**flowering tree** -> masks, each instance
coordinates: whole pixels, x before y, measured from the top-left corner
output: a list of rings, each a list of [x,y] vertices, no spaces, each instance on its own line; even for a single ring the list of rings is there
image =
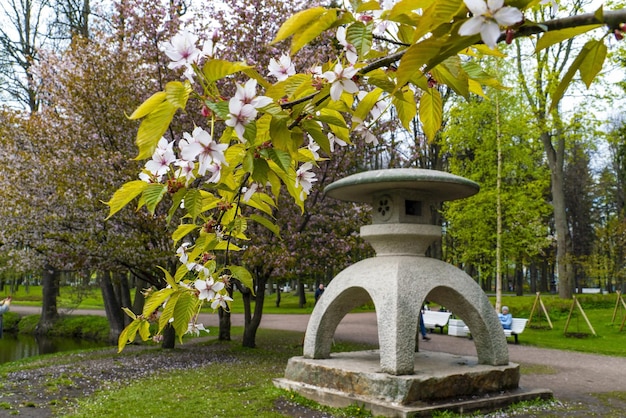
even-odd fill
[[[181,264],[174,275],[162,269],[169,286],[150,295],[141,316],[128,312],[134,319],[119,338],[120,350],[138,334],[144,339],[150,338],[149,321],[162,306],[158,333],[171,323],[179,336],[199,328],[193,319],[204,302],[227,309],[232,299],[226,292],[234,279],[252,289],[252,276],[245,267],[232,262],[230,253],[243,250],[248,242],[248,223],[255,222],[276,234],[281,234],[272,216],[279,194],[284,189],[301,209],[318,178],[311,172],[318,160],[317,147],[330,156],[336,142],[372,141],[369,129],[376,106],[394,107],[400,121],[409,130],[412,118],[418,112],[426,135],[433,138],[441,123],[441,96],[433,84],[444,83],[460,95],[482,94],[483,72],[472,65],[471,56],[478,54],[498,55],[497,42],[539,33],[544,47],[606,25],[610,32],[621,36],[621,22],[626,20],[625,11],[605,12],[601,8],[592,14],[543,22],[524,20],[526,10],[553,6],[537,0],[513,0],[506,7],[501,0],[402,1],[394,4],[354,1],[344,7],[315,7],[295,14],[282,25],[273,42],[290,40],[290,55],[294,55],[324,32],[334,32],[342,50],[336,59],[311,68],[295,68],[289,56],[278,57],[264,70],[244,62],[223,60],[211,39],[200,48],[197,36],[183,30],[163,46],[171,61],[169,69],[182,69],[183,80],[171,82],[137,108],[129,118],[142,121],[137,132],[138,160],[148,160],[138,179],[123,184],[107,203],[111,216],[137,198],[137,206],[153,214],[162,202],[168,202],[168,220],[181,213],[181,221],[172,235]],[[589,83],[602,67],[604,42],[594,40],[581,51],[552,98],[556,105],[577,70]],[[178,110],[184,111],[193,102],[200,102],[205,120],[190,131],[164,137]],[[228,85],[235,87],[233,95],[224,95]],[[420,95],[418,111],[414,97],[418,90]]]

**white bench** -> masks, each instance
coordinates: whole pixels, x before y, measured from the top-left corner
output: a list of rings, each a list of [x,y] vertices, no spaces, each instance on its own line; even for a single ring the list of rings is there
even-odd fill
[[[511,329],[503,329],[506,338],[513,336],[516,344],[518,344],[518,335],[523,332],[528,321],[528,319],[522,318],[512,318],[512,322]],[[470,335],[469,329],[466,325],[463,330]]]
[[[449,319],[452,314],[451,312],[424,310],[426,311],[422,311],[422,315],[424,323],[426,329],[433,330],[438,327],[443,335],[443,327],[447,325]]]

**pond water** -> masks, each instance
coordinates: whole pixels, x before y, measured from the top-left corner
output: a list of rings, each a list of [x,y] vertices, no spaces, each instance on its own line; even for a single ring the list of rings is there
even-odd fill
[[[44,337],[20,334],[16,334],[4,332],[0,341],[0,363],[4,363],[13,361],[42,354],[49,354],[66,351],[103,347],[107,345],[105,343],[73,338],[59,337]]]

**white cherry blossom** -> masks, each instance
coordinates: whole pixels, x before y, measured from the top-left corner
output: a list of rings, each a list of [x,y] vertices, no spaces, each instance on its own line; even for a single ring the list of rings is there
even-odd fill
[[[346,58],[350,64],[355,64],[358,59],[358,54],[356,49],[354,45],[350,43],[346,40],[346,28],[342,26],[337,29],[336,36],[339,43],[344,47],[345,51]]]
[[[270,60],[268,76],[274,76],[279,81],[284,81],[290,76],[296,74],[295,66],[288,55],[283,54],[278,61],[273,58]]]
[[[338,137],[334,134],[329,132],[328,136],[330,147],[331,152],[334,152],[335,146],[335,144],[341,146],[339,147],[343,147],[347,145],[347,143],[343,140]]]
[[[218,162],[222,164],[226,164],[224,155],[224,151],[228,148],[228,144],[224,144],[215,142],[209,133],[200,127],[196,127],[191,135],[184,133],[183,136],[186,141],[181,141],[181,150],[182,158],[187,161],[194,161],[197,156],[199,164],[198,174],[202,176],[205,175],[210,165],[214,162]]]
[[[188,328],[186,332],[188,334],[190,334],[195,336],[199,336],[201,331],[203,331],[209,333],[209,329],[206,329],[202,323],[197,323],[191,322],[188,324]]]
[[[176,251],[179,257],[180,262],[183,264],[187,264],[188,260],[188,256],[187,251],[186,253],[187,248],[190,244],[186,242],[181,245]]]
[[[317,182],[317,178],[316,180],[315,175],[316,174],[311,171],[313,167],[312,163],[306,162],[296,171],[296,175],[295,188],[302,187],[302,191],[300,195],[301,200],[303,200],[306,193],[306,195],[310,194],[311,189],[314,182]]]
[[[356,75],[357,71],[352,65],[345,68],[339,63],[337,63],[332,71],[326,72],[321,76],[331,83],[330,95],[333,100],[339,100],[343,91],[353,94],[358,92],[358,85],[351,79]]]
[[[256,109],[252,105],[243,103],[240,99],[234,97],[229,100],[229,113],[228,118],[225,122],[227,126],[233,127],[238,137],[242,140],[244,140],[245,127],[253,120],[255,119],[258,113]]]
[[[145,165],[146,170],[156,176],[161,176],[167,173],[170,169],[170,165],[176,161],[176,157],[173,151],[173,142],[169,143],[165,138],[161,138],[158,143],[157,147],[154,152],[151,159]]]
[[[227,301],[232,303],[233,299],[227,295],[221,294],[217,294],[213,300],[211,304],[211,308],[215,310],[219,307],[221,307],[224,309],[228,309]]]
[[[243,199],[244,202],[248,202],[251,198],[254,193],[258,190],[258,185],[257,183],[253,183],[248,187],[244,187],[242,191],[244,192]]]
[[[207,183],[216,183],[220,182],[222,165],[218,162],[214,161],[208,166],[207,171],[212,175],[207,179]]]
[[[362,137],[366,143],[376,145],[380,144],[379,143],[378,139],[364,123],[364,122],[359,119],[355,117],[353,122],[357,122],[356,128],[354,126],[353,132]]]
[[[194,283],[195,288],[199,291],[198,300],[205,300],[209,301],[215,298],[217,293],[224,288],[224,283],[219,281],[215,282],[213,278],[210,277],[205,280],[198,279]]]
[[[307,147],[311,153],[312,153],[315,160],[319,160],[320,156],[318,152],[320,148],[320,147],[309,134],[308,136],[309,142]]]
[[[171,60],[170,64],[168,64],[168,68],[173,69],[185,67],[185,76],[190,79],[193,75],[192,64],[197,63],[203,53],[195,46],[199,38],[195,35],[183,30],[175,35],[170,42],[164,44],[162,48],[164,52]]]
[[[244,85],[238,84],[236,86],[236,92],[231,100],[236,99],[240,101],[244,105],[248,104],[257,109],[264,107],[272,103],[274,101],[270,98],[265,96],[257,96],[256,93],[257,81],[254,79],[249,79]]]
[[[522,12],[518,9],[514,7],[504,6],[504,0],[471,0],[464,0],[465,4],[471,12],[473,16],[461,26],[458,33],[462,36],[470,36],[480,33],[482,41],[491,48],[495,48],[497,41],[501,34],[501,27],[508,27],[520,22],[523,18]]]

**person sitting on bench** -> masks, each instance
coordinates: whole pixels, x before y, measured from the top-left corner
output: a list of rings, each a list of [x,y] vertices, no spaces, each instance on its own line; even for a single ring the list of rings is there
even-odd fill
[[[504,329],[511,329],[512,323],[512,314],[509,313],[509,310],[508,306],[503,306],[502,309],[502,313],[499,313],[498,316],[502,325]]]

